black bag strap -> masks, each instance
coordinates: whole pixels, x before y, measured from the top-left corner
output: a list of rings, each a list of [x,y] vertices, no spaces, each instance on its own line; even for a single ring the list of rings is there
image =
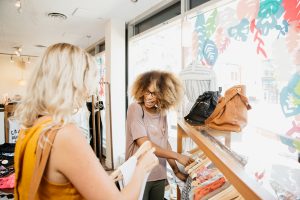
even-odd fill
[[[142,119],[144,119],[144,110],[141,104],[140,104],[142,111]]]

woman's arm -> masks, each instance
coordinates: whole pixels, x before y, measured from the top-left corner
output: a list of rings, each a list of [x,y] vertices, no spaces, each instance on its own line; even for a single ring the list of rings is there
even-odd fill
[[[148,141],[150,141],[153,147],[155,147],[156,150],[155,153],[156,156],[168,159],[173,159],[177,161],[183,165],[186,166],[194,161],[193,160],[193,159],[189,157],[178,153],[171,150],[171,148],[170,146],[170,150],[162,148],[149,140],[149,138],[145,136],[145,137],[138,138],[136,141],[139,147],[140,146],[145,142]],[[169,143],[168,144],[169,146]]]
[[[79,129],[74,125],[68,125],[59,131],[54,142],[47,168],[47,178],[53,181],[60,180],[61,177],[66,177],[76,188],[84,198],[89,199],[109,200],[122,199],[127,200],[137,199],[146,173],[152,169],[158,162],[153,153],[149,152],[142,156],[138,161],[138,163],[131,181],[121,192],[117,189],[114,183],[105,171],[101,165],[100,162],[86,141]]]
[[[172,169],[174,173],[177,177],[178,178],[182,181],[186,181],[186,180],[188,176],[189,175],[184,174],[181,172],[180,171],[174,159],[167,159],[168,162]],[[168,141],[168,149],[171,150],[171,146]]]

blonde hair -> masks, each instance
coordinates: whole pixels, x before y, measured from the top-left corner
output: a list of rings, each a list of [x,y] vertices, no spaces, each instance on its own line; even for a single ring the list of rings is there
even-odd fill
[[[165,111],[178,106],[182,99],[183,95],[183,88],[180,79],[176,77],[173,73],[162,71],[152,70],[139,75],[136,79],[133,84],[131,93],[134,99],[139,103],[144,103],[144,95],[147,90],[149,86],[153,85],[155,89],[156,96],[158,100],[158,107],[161,111]]]
[[[76,109],[80,108],[90,95],[95,91],[97,84],[96,80],[97,74],[97,68],[96,61],[86,52],[80,48],[70,44],[64,43],[59,43],[48,47],[32,74],[27,89],[25,96],[17,107],[14,116],[21,124],[25,128],[31,127],[39,116],[51,116],[54,122],[55,123],[68,122]]]

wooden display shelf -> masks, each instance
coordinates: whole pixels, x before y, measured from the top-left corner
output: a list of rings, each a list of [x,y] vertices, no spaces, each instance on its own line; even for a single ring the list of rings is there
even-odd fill
[[[180,154],[182,151],[182,139],[185,137],[190,137],[197,145],[215,165],[224,175],[229,181],[245,199],[253,200],[260,199],[274,199],[274,197],[257,183],[252,179],[246,173],[243,167],[226,152],[217,147],[210,139],[206,137],[201,134],[199,129],[190,125],[183,120],[179,120],[177,124],[178,135],[177,136],[177,149]],[[208,129],[207,133],[211,133]],[[225,144],[226,142],[226,135],[225,137]]]

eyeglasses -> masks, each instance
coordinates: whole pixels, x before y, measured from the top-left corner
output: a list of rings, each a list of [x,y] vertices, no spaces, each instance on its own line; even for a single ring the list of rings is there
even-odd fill
[[[156,92],[151,92],[148,90],[144,93],[146,96],[151,95],[153,97],[157,96],[156,95]]]

